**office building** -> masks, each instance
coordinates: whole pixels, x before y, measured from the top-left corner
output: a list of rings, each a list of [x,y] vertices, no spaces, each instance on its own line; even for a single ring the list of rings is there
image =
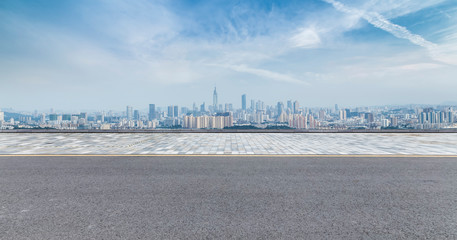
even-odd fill
[[[65,121],[71,121],[71,116],[73,115],[69,114],[63,114],[62,116],[62,120]]]
[[[131,106],[127,106],[126,109],[126,116],[128,120],[132,120],[133,118],[133,108]]]
[[[293,108],[292,102],[293,101],[289,100],[287,102],[287,109],[288,109],[292,110]]]
[[[157,119],[156,110],[155,104],[149,104],[149,114],[148,116],[150,121],[155,120],[153,119]]]
[[[174,112],[174,106],[168,106],[168,108],[167,117],[171,118],[175,117]]]
[[[246,111],[246,94],[243,94],[242,97],[242,110],[245,111]]]
[[[85,112],[81,113],[80,112],[79,117],[81,119],[87,119],[87,113],[83,113]]]
[[[298,114],[299,112],[299,106],[300,108],[299,103],[300,102],[296,101],[293,103],[293,110],[294,114]]]
[[[180,113],[179,115],[179,107],[177,106],[173,106],[173,113],[174,117],[179,117]]]
[[[204,113],[205,112],[206,112],[205,102],[203,102],[200,107],[200,112]]]
[[[50,114],[49,115],[49,120],[52,121],[57,121],[57,117],[58,115],[54,113]]]
[[[280,116],[284,111],[284,104],[282,102],[278,102],[277,105],[277,116]]]
[[[342,109],[340,110],[339,111],[339,120],[346,120],[347,116],[347,112],[343,109]]]

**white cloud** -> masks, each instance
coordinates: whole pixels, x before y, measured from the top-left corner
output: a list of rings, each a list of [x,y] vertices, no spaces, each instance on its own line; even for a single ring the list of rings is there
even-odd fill
[[[424,0],[420,1],[414,0],[370,0],[372,1],[367,1],[363,4],[360,4],[364,10],[376,12],[382,14],[385,18],[391,19],[397,17],[406,15],[436,5],[447,0]]]
[[[457,65],[457,56],[449,52],[450,48],[446,46],[440,46],[425,39],[420,35],[411,33],[408,29],[402,26],[393,23],[379,13],[370,11],[365,11],[349,7],[345,5],[340,2],[333,0],[322,0],[328,3],[332,4],[333,7],[339,11],[355,16],[357,16],[364,19],[374,26],[392,34],[393,35],[398,38],[405,39],[416,45],[423,47],[429,51],[431,57],[436,60],[445,63],[453,65]]]
[[[435,69],[444,67],[444,66],[440,64],[428,63],[418,63],[416,64],[409,64],[403,65],[393,68],[394,70],[413,71],[420,71],[424,70]]]
[[[286,74],[274,72],[269,70],[262,69],[249,67],[244,65],[219,65],[213,64],[213,66],[218,66],[230,69],[239,72],[252,74],[260,77],[269,79],[280,82],[299,84],[305,85],[309,85],[309,83],[305,81],[301,80],[298,79],[292,76]]]
[[[53,90],[83,89],[90,85],[94,89],[101,89],[100,96],[115,98],[120,94],[126,94],[124,99],[137,97],[141,91],[157,91],[154,95],[145,92],[144,102],[163,93],[165,103],[168,97],[181,98],[181,104],[198,98],[204,101],[206,90],[201,90],[216,82],[218,86],[232,87],[232,93],[242,89],[253,89],[265,99],[279,86],[285,89],[281,94],[286,95],[304,85],[310,85],[308,95],[300,93],[290,94],[290,98],[302,98],[311,101],[312,93],[316,102],[325,101],[334,94],[352,90],[343,83],[354,81],[366,84],[377,82],[382,86],[383,79],[413,84],[415,77],[425,79],[421,73],[436,72],[443,80],[450,79],[449,85],[454,87],[452,74],[441,73],[440,65],[429,59],[426,51],[404,50],[389,45],[377,46],[377,51],[371,51],[378,42],[359,41],[354,45],[343,33],[367,24],[362,18],[377,27],[433,51],[435,59],[448,63],[457,63],[455,41],[448,33],[456,30],[451,27],[441,34],[449,36],[447,42],[440,42],[439,46],[387,20],[391,16],[399,14],[381,0],[362,5],[360,9],[351,7],[361,1],[356,1],[347,6],[333,0],[325,0],[347,14],[338,13],[330,7],[314,11],[303,10],[303,15],[292,20],[283,10],[257,16],[244,9],[236,9],[228,21],[223,17],[207,29],[191,16],[179,16],[162,1],[139,0],[131,4],[127,0],[105,1],[93,8],[84,8],[79,10],[83,16],[80,20],[84,27],[72,29],[62,25],[34,19],[20,14],[0,16],[5,20],[0,26],[2,31],[19,47],[12,60],[6,55],[0,61],[0,83],[9,82],[4,94],[18,92],[22,85],[39,86],[44,85],[53,86]],[[409,0],[407,5],[398,3],[404,1],[386,0],[403,12],[408,12],[407,7],[414,2]],[[186,90],[188,96],[170,96],[165,89]],[[342,88],[327,90],[329,80]],[[2,102],[14,98],[14,94],[0,96]],[[260,91],[258,86],[260,79],[265,81]],[[218,23],[222,31],[214,31]],[[3,49],[7,49],[9,45],[3,43]]]
[[[406,39],[412,43],[426,48],[430,50],[436,49],[437,45],[424,39],[424,38],[419,35],[412,33],[404,27],[393,23],[378,13],[376,12],[368,12],[353,8],[348,7],[340,2],[333,0],[322,0],[333,5],[333,7],[339,11],[359,17],[364,19],[374,26],[381,29],[386,31],[399,38]]]
[[[321,42],[321,40],[317,32],[314,28],[303,28],[295,35],[290,39],[294,47],[309,48],[314,48],[319,46]]]

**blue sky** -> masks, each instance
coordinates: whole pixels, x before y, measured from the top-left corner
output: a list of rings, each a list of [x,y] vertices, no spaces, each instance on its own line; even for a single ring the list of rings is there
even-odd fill
[[[89,109],[97,110],[108,109],[122,110],[127,104],[142,109],[152,102],[162,106],[174,104],[190,106],[194,103],[211,102],[213,86],[217,86],[220,101],[240,105],[241,94],[246,93],[249,99],[260,99],[269,104],[290,99],[299,101],[304,106],[330,106],[337,103],[343,106],[424,103],[435,104],[457,99],[457,2],[452,0],[378,0],[254,1],[176,1],[118,0],[81,1],[3,0],[0,4],[0,106],[28,110],[49,108],[74,110]]]

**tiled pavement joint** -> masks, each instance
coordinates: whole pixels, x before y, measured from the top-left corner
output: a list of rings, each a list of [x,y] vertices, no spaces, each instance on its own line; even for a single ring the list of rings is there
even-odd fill
[[[128,154],[151,155],[450,155],[457,155],[457,134],[450,133],[446,134],[434,133],[421,134],[391,133],[386,134],[376,133],[370,134],[366,133],[362,134],[352,133],[341,134],[335,133],[318,134],[306,133],[227,133],[156,133],[152,134],[144,133],[119,134],[111,133],[82,133],[66,134],[28,133],[10,134],[0,134],[0,154],[4,155],[17,154],[71,154],[120,155]]]

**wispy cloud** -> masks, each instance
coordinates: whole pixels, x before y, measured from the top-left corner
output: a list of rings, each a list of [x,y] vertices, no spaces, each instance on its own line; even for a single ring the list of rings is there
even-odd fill
[[[364,19],[374,26],[390,33],[396,37],[409,40],[412,43],[426,48],[431,51],[436,51],[437,45],[425,39],[420,35],[414,34],[404,27],[393,23],[378,13],[376,12],[369,12],[349,7],[345,5],[340,2],[333,0],[322,0],[333,5],[333,7],[339,11],[349,14],[357,16]]]
[[[317,31],[313,28],[302,28],[304,29],[300,29],[300,31],[290,39],[294,47],[309,48],[311,48],[318,47],[321,42],[321,40]]]
[[[405,27],[398,25],[393,23],[383,16],[377,12],[371,11],[366,11],[346,6],[346,5],[340,2],[333,0],[322,0],[330,4],[337,10],[341,12],[349,14],[364,19],[371,24],[376,27],[390,33],[398,38],[405,39],[416,45],[420,46],[428,50],[429,54],[434,60],[453,65],[457,65],[457,57],[453,54],[449,52],[449,47],[441,46],[425,39],[425,38],[420,35],[412,33]]]
[[[213,64],[209,64],[209,65],[222,67],[225,68],[230,69],[237,72],[246,73],[269,79],[280,82],[297,84],[304,85],[310,85],[309,83],[305,81],[289,75],[272,71],[264,69],[256,68],[249,67],[245,65],[229,65]]]
[[[102,93],[90,95],[87,99],[88,104],[97,101],[96,95],[107,99],[115,98],[120,105],[128,99],[137,99],[138,104],[154,100],[158,104],[168,104],[171,97],[168,90],[175,92],[180,91],[179,104],[187,104],[189,100],[206,101],[208,87],[216,82],[223,89],[234,94],[227,101],[238,99],[239,92],[249,88],[258,98],[269,99],[273,93],[318,105],[325,101],[334,101],[333,95],[344,93],[344,99],[358,99],[357,85],[350,85],[355,78],[358,84],[384,83],[384,78],[413,85],[418,78],[425,82],[441,78],[444,84],[433,87],[456,86],[455,75],[457,69],[448,63],[457,63],[456,30],[452,22],[455,11],[446,10],[448,15],[439,14],[440,6],[428,9],[444,0],[429,0],[421,2],[410,0],[325,0],[328,4],[321,4],[323,0],[262,2],[258,1],[207,1],[197,5],[191,1],[159,1],[137,0],[132,3],[127,0],[103,0],[98,2],[86,1],[65,2],[50,10],[46,5],[23,3],[20,8],[13,4],[0,10],[0,69],[0,82],[5,90],[0,96],[0,102],[8,102],[24,91],[23,86],[31,86],[26,94],[36,94],[41,103],[54,100],[39,98],[41,94],[51,96],[49,88],[36,89],[43,85],[53,86],[53,91],[92,87]],[[409,40],[387,44],[393,39],[379,38],[377,27],[399,38]],[[418,14],[410,14],[421,10],[433,17],[439,23],[430,28],[429,18]],[[409,14],[402,19],[402,26],[392,23],[389,19]],[[68,96],[69,101],[60,103],[69,105],[78,100],[78,96]],[[401,48],[411,43],[423,48]],[[51,10],[63,13],[50,16]],[[376,27],[362,28],[368,24]],[[117,98],[124,93],[126,98]],[[23,99],[24,105],[31,102]],[[334,85],[324,85],[330,81]]]

